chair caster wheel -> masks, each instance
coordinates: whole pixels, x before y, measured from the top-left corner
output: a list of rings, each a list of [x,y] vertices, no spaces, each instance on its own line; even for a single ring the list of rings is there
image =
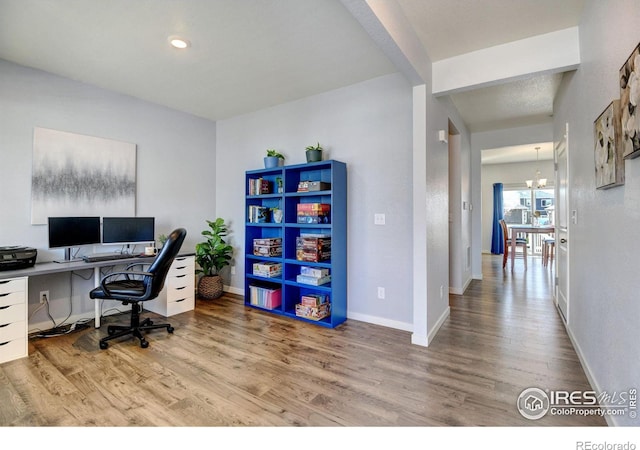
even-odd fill
[[[148,319],[147,325],[153,325],[153,321],[149,320]]]
[[[99,345],[100,349],[104,349],[103,350],[108,348],[109,344],[106,342],[100,342]]]
[[[167,329],[168,333],[173,333],[174,331],[174,327],[168,327]]]
[[[149,344],[148,341],[144,340],[141,340],[140,344],[141,348],[148,348]]]
[[[114,334],[116,330],[115,329],[114,330],[112,326],[108,326],[107,331],[109,336],[110,336]]]

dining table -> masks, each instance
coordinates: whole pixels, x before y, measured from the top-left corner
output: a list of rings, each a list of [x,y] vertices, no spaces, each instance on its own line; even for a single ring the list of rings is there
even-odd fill
[[[509,224],[510,245],[511,247],[510,252],[511,266],[511,270],[513,270],[515,261],[516,242],[516,238],[520,233],[524,234],[528,237],[529,234],[541,233],[544,234],[555,234],[555,229],[554,225],[542,225],[520,224]]]

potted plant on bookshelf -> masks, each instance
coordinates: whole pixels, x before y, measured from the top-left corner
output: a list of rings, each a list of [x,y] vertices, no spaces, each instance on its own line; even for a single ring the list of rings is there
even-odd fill
[[[283,166],[285,157],[274,149],[267,149],[267,155],[264,159],[265,168],[273,168]]]
[[[283,217],[283,210],[278,207],[273,207],[269,209],[271,210],[271,216],[274,223],[282,223]]]
[[[322,153],[323,149],[319,143],[319,141],[315,146],[311,145],[306,147],[306,159],[308,163],[313,162],[322,161]]]
[[[198,296],[204,299],[211,300],[219,298],[223,292],[223,282],[219,271],[229,264],[233,253],[233,247],[226,243],[225,239],[228,234],[228,230],[227,226],[222,218],[218,218],[214,221],[207,220],[209,228],[200,233],[207,239],[203,242],[196,244],[195,259],[199,267],[195,272],[203,275],[198,282]]]

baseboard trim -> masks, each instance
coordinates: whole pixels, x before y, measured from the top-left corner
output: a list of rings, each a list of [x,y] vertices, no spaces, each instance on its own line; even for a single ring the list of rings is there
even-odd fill
[[[603,392],[600,387],[587,362],[583,352],[574,335],[570,327],[565,324],[565,328],[576,353],[582,366],[588,381],[593,391],[597,393]],[[606,422],[608,426],[618,426],[614,416],[605,415],[604,417]],[[561,314],[559,310],[557,314]]]
[[[231,286],[225,286],[227,285],[223,286],[223,291],[226,292],[242,296],[244,296],[244,289],[238,288]]]
[[[413,325],[409,323],[398,321],[391,320],[374,316],[356,313],[351,313],[347,312],[347,318],[350,319],[355,320],[372,324],[400,330],[405,331],[412,331]]]
[[[459,288],[451,287],[449,288],[449,292],[450,294],[459,295],[463,295],[466,290],[471,282],[473,278],[468,278],[461,289]]]
[[[436,335],[439,330],[450,315],[450,308],[448,305],[447,307],[437,321],[434,326],[428,333],[427,340],[429,345],[432,342]]]

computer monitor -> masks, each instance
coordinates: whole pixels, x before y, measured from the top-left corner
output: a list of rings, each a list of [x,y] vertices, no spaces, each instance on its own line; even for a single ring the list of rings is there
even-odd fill
[[[122,244],[153,243],[155,240],[155,217],[103,217],[102,224],[102,244]]]
[[[98,244],[101,242],[100,229],[100,217],[48,217],[48,241],[50,249],[61,248],[65,248],[65,256],[64,261],[55,261],[58,262],[67,262],[71,260],[71,248],[87,245]]]

